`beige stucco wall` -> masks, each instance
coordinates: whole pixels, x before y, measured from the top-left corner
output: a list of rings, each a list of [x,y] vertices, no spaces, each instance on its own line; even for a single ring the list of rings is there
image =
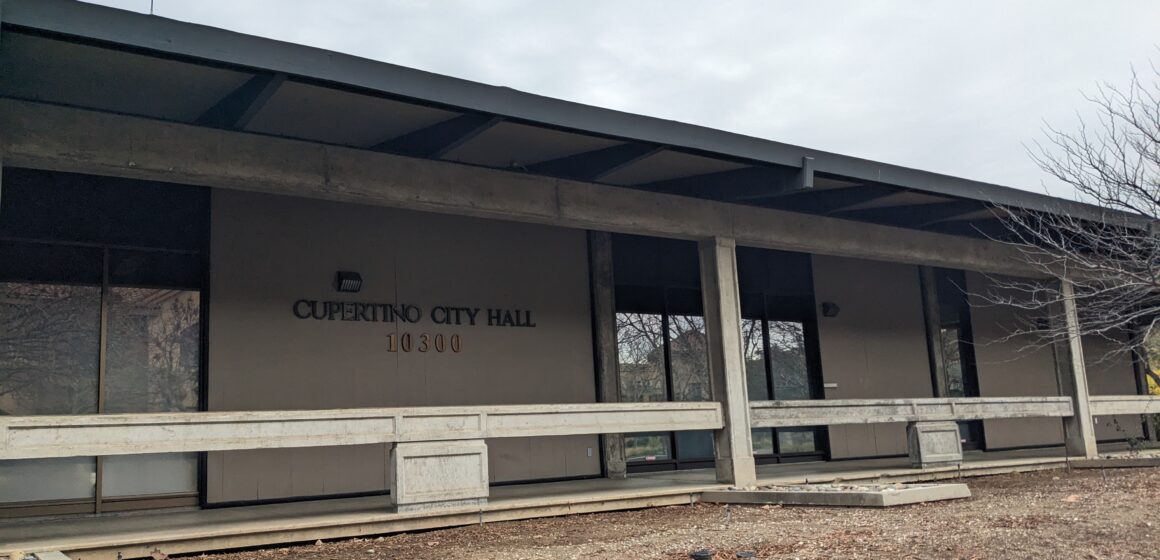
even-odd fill
[[[351,407],[594,402],[595,398],[585,235],[583,231],[299,199],[222,190],[213,192],[207,398],[210,410],[313,409]],[[207,472],[207,500],[221,502],[384,490],[387,486],[385,445],[335,448],[210,453]],[[597,436],[490,441],[490,469],[492,482],[599,474]],[[300,298],[418,305],[424,318],[415,324],[298,320],[291,307]],[[428,314],[435,305],[480,307],[480,324],[488,308],[531,309],[536,328],[433,325]],[[387,352],[387,333],[394,331],[462,336],[462,352]],[[331,285],[336,270],[360,271],[365,284],[361,294],[337,294]]]
[[[839,384],[836,389],[826,389],[826,399],[932,397],[932,390],[918,272],[916,266],[855,259],[815,256],[812,261],[817,304],[828,301],[837,303],[842,310],[837,318],[818,317],[819,341],[824,382]],[[906,454],[905,424],[881,424],[864,426],[835,426],[830,428],[831,453],[834,458]]]
[[[1035,347],[1035,341],[1023,336],[1010,336],[1017,328],[1025,328],[1030,316],[1009,306],[988,305],[983,296],[996,292],[987,276],[969,271],[966,276],[968,295],[971,305],[972,326],[975,343],[975,355],[981,396],[988,397],[1010,396],[1054,396],[1059,394],[1053,350],[1049,347]],[[1063,443],[1062,422],[1056,418],[988,420],[984,422],[986,445],[991,449],[1059,444]]]

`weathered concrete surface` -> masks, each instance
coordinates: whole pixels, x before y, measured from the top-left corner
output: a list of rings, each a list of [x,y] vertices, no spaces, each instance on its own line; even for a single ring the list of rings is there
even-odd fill
[[[782,401],[754,401],[750,403],[753,427],[775,427],[929,421],[949,421],[1003,418],[1065,417],[1072,415],[1071,402],[1068,397],[982,397],[984,398],[858,399]]]
[[[387,154],[37,103],[7,99],[0,101],[0,155],[8,165],[192,184],[572,227],[686,239],[731,238],[747,246],[978,270],[988,272],[1037,274],[1022,259],[1016,248],[989,241],[691,198]]]
[[[355,409],[304,411],[212,412],[50,416],[0,416],[0,459],[24,459],[78,456],[324,446],[349,444],[615,433],[626,431],[654,431],[719,429],[724,426],[720,404],[709,402],[677,402],[669,403],[614,403]]]
[[[1093,416],[1160,414],[1160,396],[1142,395],[1116,395],[1112,396],[1089,396],[1090,411]]]
[[[489,493],[489,483],[487,445],[483,440],[460,440],[454,441],[396,443],[391,449],[389,467],[390,495],[393,504],[399,512],[418,511],[440,508],[461,508],[480,507],[486,504]]]
[[[619,402],[619,373],[616,334],[615,299],[613,267],[612,242],[611,233],[590,231],[588,235],[589,249],[589,260],[594,348],[599,392],[601,402]],[[605,475],[610,478],[626,478],[627,472],[623,433],[602,435],[603,457]]]
[[[1141,468],[1160,467],[1160,450],[1153,449],[1144,452],[1138,456],[1129,455],[1125,456],[1108,457],[1093,459],[1076,459],[1069,462],[1070,468],[1085,469],[1114,468]]]
[[[735,491],[709,491],[701,494],[701,501],[736,504],[774,504],[808,506],[855,507],[886,507],[943,500],[969,498],[971,494],[967,485],[961,484],[924,484],[896,487],[869,487],[862,489],[846,486],[837,486],[833,489],[813,489],[791,486],[755,490]]]
[[[1059,278],[1062,307],[1051,320],[1064,322],[1070,338],[1066,344],[1056,344],[1057,371],[1060,393],[1069,397],[1072,401],[1074,414],[1064,420],[1065,444],[1070,455],[1096,459],[1098,454],[1096,437],[1090,404],[1090,396],[1081,333],[1075,299],[1073,283],[1065,278]]]
[[[735,240],[722,238],[713,238],[699,242],[701,287],[708,344],[710,385],[713,399],[720,402],[725,419],[725,428],[716,432],[714,446],[718,481],[744,487],[754,484],[756,480],[744,358],[742,354],[740,301],[738,290]]]
[[[907,427],[908,454],[912,467],[919,468],[924,468],[936,466],[960,465],[963,458],[961,440],[957,422],[910,422]]]

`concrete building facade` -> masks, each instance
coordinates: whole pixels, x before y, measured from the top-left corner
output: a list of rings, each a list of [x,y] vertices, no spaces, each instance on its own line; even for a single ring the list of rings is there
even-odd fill
[[[1100,209],[1017,190],[486,86],[334,53],[65,0],[4,0],[0,19],[0,552],[33,547],[131,557],[162,541],[175,552],[459,524],[488,516],[513,518],[694,500],[689,488],[614,493],[666,472],[712,472],[708,485],[752,486],[782,464],[822,473],[846,462],[900,458],[918,451],[907,430],[950,420],[968,457],[1030,449],[1058,449],[1058,457],[1095,457],[1099,444],[1152,436],[1138,417],[1160,405],[1144,393],[1139,361],[1127,354],[1105,359],[1109,341],[1076,339],[1065,347],[1038,348],[1008,334],[1015,321],[1075,321],[1074,307],[1040,319],[979,302],[997,274],[1046,279],[1000,236],[995,207],[1100,220]],[[67,516],[150,510],[223,512],[291,506],[317,500],[387,500],[380,515],[289,530],[274,517],[260,530],[162,537],[139,531],[86,540]],[[613,486],[583,507],[563,490],[579,480]],[[496,495],[524,496],[497,510]]]

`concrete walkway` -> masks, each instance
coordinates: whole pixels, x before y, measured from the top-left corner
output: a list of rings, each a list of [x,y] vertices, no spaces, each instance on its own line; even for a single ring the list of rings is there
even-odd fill
[[[62,550],[88,560],[115,558],[118,551],[126,558],[146,556],[155,549],[170,554],[361,536],[519,519],[693,503],[702,491],[727,487],[716,483],[711,469],[639,474],[624,480],[595,479],[492,487],[489,502],[484,508],[405,513],[391,513],[386,496],[325,500],[199,510],[159,511],[0,522],[0,554],[22,551]],[[907,458],[895,458],[765,465],[758,468],[759,484],[825,482],[839,480],[922,481],[1066,467],[1062,449],[967,453],[962,468],[909,469]]]

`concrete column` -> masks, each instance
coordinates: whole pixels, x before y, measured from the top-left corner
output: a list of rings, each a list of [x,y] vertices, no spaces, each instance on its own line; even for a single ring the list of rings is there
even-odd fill
[[[1098,455],[1093,420],[1090,410],[1089,394],[1081,333],[1075,301],[1074,288],[1071,282],[1063,278],[1059,280],[1063,308],[1057,311],[1058,317],[1052,318],[1066,325],[1068,336],[1066,343],[1057,343],[1055,348],[1057,376],[1061,395],[1071,397],[1074,415],[1063,420],[1067,453],[1072,456],[1081,456],[1087,458],[1094,458]]]
[[[937,286],[937,279],[934,267],[924,266],[919,266],[921,288],[928,349],[928,357],[932,379],[932,393],[935,398],[944,398],[948,396],[947,381],[941,334],[941,314]]]
[[[736,243],[734,239],[717,237],[701,241],[699,247],[701,285],[708,340],[710,380],[713,398],[722,404],[726,427],[715,434],[715,453],[717,481],[740,487],[755,486],[756,479],[741,335],[741,323],[736,256]]]
[[[616,333],[614,280],[611,233],[589,230],[588,235],[590,282],[592,303],[594,352],[600,402],[619,402],[619,380]],[[623,434],[601,434],[605,477],[617,479],[626,478],[626,464]]]

